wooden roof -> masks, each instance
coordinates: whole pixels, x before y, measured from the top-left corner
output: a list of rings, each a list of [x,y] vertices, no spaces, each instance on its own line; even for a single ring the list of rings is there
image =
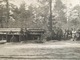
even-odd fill
[[[11,32],[9,31],[18,32],[22,29],[20,28],[0,28],[0,32]]]
[[[36,28],[29,28],[26,30],[36,32],[34,31],[39,32],[42,31],[40,32],[46,31],[44,29]]]

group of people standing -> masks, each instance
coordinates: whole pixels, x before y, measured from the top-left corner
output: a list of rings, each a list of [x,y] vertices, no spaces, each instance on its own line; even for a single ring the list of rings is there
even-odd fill
[[[64,36],[65,39],[72,39],[70,40],[75,41],[79,39],[80,37],[80,30],[78,29],[73,28],[71,29],[65,29]]]
[[[56,40],[54,39],[59,40],[63,40],[61,39],[66,40],[70,40],[74,41],[79,39],[80,37],[80,29],[70,28],[72,29],[66,29],[64,30],[60,28],[55,28],[53,31],[53,39]]]

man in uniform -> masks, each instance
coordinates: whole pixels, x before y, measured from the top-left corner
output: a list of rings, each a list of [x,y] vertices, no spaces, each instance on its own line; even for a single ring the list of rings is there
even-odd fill
[[[72,29],[72,41],[75,41],[76,39],[76,30],[74,29]]]

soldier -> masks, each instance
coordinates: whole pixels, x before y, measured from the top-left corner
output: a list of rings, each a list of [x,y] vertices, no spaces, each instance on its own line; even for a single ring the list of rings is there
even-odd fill
[[[22,28],[21,27],[20,36],[20,41],[23,41],[24,39],[24,32]]]
[[[69,28],[68,31],[68,39],[71,39],[72,32]]]
[[[72,41],[76,40],[76,30],[74,29],[72,29]]]
[[[79,38],[79,29],[77,29],[76,35],[77,41]]]
[[[61,40],[63,35],[63,32],[61,28],[58,28],[57,31],[57,36],[58,40]]]

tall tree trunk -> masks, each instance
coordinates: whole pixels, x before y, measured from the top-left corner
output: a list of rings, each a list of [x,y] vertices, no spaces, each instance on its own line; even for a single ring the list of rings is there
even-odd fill
[[[9,2],[10,1],[6,0],[6,5],[7,17],[7,23],[6,21],[7,24],[7,29],[9,27],[8,24],[9,25],[8,21],[9,23]]]
[[[52,35],[52,0],[50,0],[49,3],[50,8],[50,12],[49,23],[49,27],[50,35]]]

